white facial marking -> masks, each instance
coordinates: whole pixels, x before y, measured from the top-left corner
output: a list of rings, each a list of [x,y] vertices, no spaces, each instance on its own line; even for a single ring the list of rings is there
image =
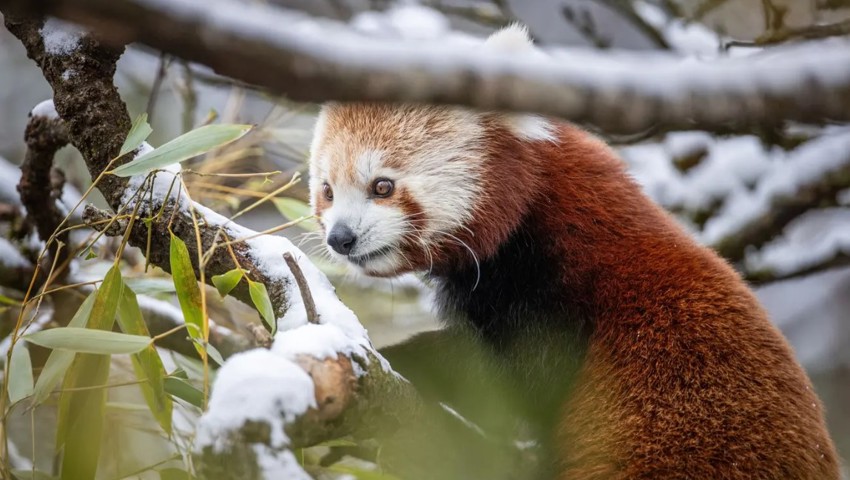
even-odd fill
[[[429,267],[411,264],[404,251],[409,248],[427,256],[436,242],[449,241],[469,221],[481,187],[483,128],[478,114],[461,108],[401,107],[382,110],[346,110],[330,121],[328,115],[335,115],[333,107],[324,109],[317,123],[312,150],[310,172],[311,200],[315,209],[324,182],[332,178],[333,200],[321,213],[326,236],[337,223],[345,224],[358,237],[349,255],[341,255],[329,249],[333,258],[347,261],[366,273],[385,275]],[[378,200],[368,193],[377,178],[387,178],[395,183],[395,193],[388,198]],[[404,200],[413,200],[422,210],[409,219],[409,203],[394,195],[405,195]],[[359,115],[351,124],[338,122]],[[338,134],[333,128],[345,130]]]

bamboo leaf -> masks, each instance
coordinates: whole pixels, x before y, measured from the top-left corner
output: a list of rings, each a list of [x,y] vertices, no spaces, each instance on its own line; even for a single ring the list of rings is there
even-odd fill
[[[187,329],[191,337],[203,341],[204,337],[205,326],[200,289],[196,278],[187,247],[183,241],[172,233],[170,244],[170,262],[172,277]],[[202,357],[205,353],[201,347],[195,345]]]
[[[199,408],[203,408],[203,392],[196,388],[186,381],[180,378],[169,376],[164,379],[165,391],[173,396],[181,399]]]
[[[132,356],[133,367],[137,378],[141,381],[140,387],[147,404],[152,414],[164,431],[170,435],[172,430],[172,422],[173,402],[164,389],[164,378],[166,373],[161,358],[151,342],[146,348]],[[119,306],[119,324],[123,332],[148,338],[150,335],[139,307],[136,295],[131,289],[125,287]]]
[[[271,302],[266,288],[264,284],[257,282],[249,281],[249,291],[251,299],[272,334],[276,333],[276,320]]]
[[[175,468],[165,468],[160,470],[159,469],[160,480],[191,480],[193,477],[186,470]]]
[[[13,347],[9,367],[8,390],[10,403],[14,403],[32,394],[34,388],[33,383],[33,379],[32,364],[29,351],[25,344],[21,342],[17,342]]]
[[[43,402],[59,383],[64,376],[68,368],[72,363],[76,354],[72,351],[64,350],[53,350],[48,358],[39,376],[34,388],[32,401],[34,406]],[[92,292],[83,302],[68,325],[68,328],[81,328],[85,326],[90,316],[96,297],[97,292]]]
[[[223,358],[219,351],[211,344],[207,342],[206,348],[208,355],[220,366],[224,364]]]
[[[117,312],[118,306],[124,286],[120,271],[114,264],[104,277],[104,280],[98,292],[87,326],[89,329],[112,330]]]
[[[147,113],[142,113],[134,120],[130,130],[122,146],[118,158],[138,148],[148,137],[152,133],[152,129],[147,121]]]
[[[345,474],[352,477],[357,480],[399,480],[398,477],[377,471],[358,468],[354,466],[342,465],[337,464],[330,467],[327,469],[333,472]]]
[[[21,305],[21,301],[8,297],[4,295],[0,294],[0,304],[12,306],[19,306]]]
[[[251,129],[251,125],[225,124],[217,124],[203,126],[186,133],[171,141],[117,168],[113,172],[116,176],[125,177],[142,174],[146,174],[150,171],[189,159],[236,140],[244,135]]]
[[[241,268],[235,268],[223,274],[213,276],[212,281],[221,296],[224,297],[237,286],[244,274]]]
[[[56,438],[57,448],[63,450],[61,470],[61,478],[71,478],[84,480],[93,479],[96,475],[103,434],[103,426],[106,410],[106,387],[109,375],[111,355],[77,354],[65,377],[62,392],[60,396]],[[120,335],[112,332],[119,302],[124,286],[119,269],[114,264],[105,276],[103,282],[97,292],[87,324],[87,328],[65,328],[36,333],[71,337],[84,333]],[[97,344],[99,350],[102,344],[111,345],[112,341],[98,342],[88,340],[83,343],[87,345]],[[23,337],[29,340],[34,334]],[[61,342],[68,341],[62,337]]]
[[[66,384],[73,381],[73,387],[81,390],[63,392],[63,398],[60,402],[60,415],[65,415],[60,420],[63,426],[62,430],[57,432],[57,437],[64,449],[60,476],[64,479],[94,480],[96,473],[103,435],[103,428],[106,411],[106,388],[91,388],[105,386],[108,382],[110,363],[110,355],[92,355],[84,354],[77,357],[66,378]]]
[[[30,342],[47,348],[68,350],[79,353],[85,353],[102,355],[115,354],[127,354],[136,353],[144,349],[152,343],[152,339],[146,336],[132,335],[108,331],[85,328],[70,328],[66,327],[46,330],[27,335],[22,338]]]
[[[312,215],[310,206],[306,203],[297,199],[289,197],[284,197],[280,198],[273,198],[273,202],[280,214],[290,221],[295,221],[302,218],[306,219],[297,225],[307,231],[317,231],[318,225],[314,219],[306,218]]]
[[[57,478],[47,473],[37,470],[26,470],[21,469],[17,470],[12,470],[11,472],[14,478],[18,480],[58,480]]]
[[[166,278],[137,277],[125,279],[125,285],[133,290],[138,295],[147,295],[149,296],[163,294],[173,294],[175,289],[172,281]]]

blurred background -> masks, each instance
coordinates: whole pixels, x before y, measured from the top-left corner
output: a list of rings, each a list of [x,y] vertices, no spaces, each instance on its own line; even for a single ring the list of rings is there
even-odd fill
[[[824,170],[824,183],[846,182],[843,188],[813,194],[823,195],[761,245],[730,248],[736,233],[736,213],[748,208],[772,208],[764,199],[780,178],[793,186],[804,165],[835,155],[835,162],[849,165],[848,152],[824,147],[837,138],[850,138],[850,125],[812,127],[789,124],[776,130],[727,135],[696,131],[617,137],[595,132],[614,144],[648,194],[676,215],[697,239],[720,249],[753,284],[776,324],[788,337],[826,405],[829,427],[844,460],[850,459],[850,268],[846,261],[850,252],[850,178],[836,178],[834,170]],[[719,57],[754,55],[817,36],[821,25],[844,25],[837,33],[850,34],[850,0],[432,0],[417,2],[382,0],[268,0],[276,4],[347,24],[360,34],[395,41],[428,41],[448,34],[480,38],[515,19],[527,25],[536,42],[545,49],[568,47],[673,52],[687,62]],[[195,161],[189,168],[206,173],[281,172],[252,178],[193,175],[186,180],[193,198],[221,213],[230,215],[289,181],[296,171],[306,176],[305,161],[317,106],[291,103],[214,74],[209,69],[138,47],[130,47],[119,63],[116,81],[132,116],[147,111],[154,133],[147,141],[156,146],[215,117],[224,122],[255,123],[260,128],[230,147]],[[359,278],[323,259],[322,246],[309,236],[309,223],[282,231],[313,256],[331,277],[343,300],[363,319],[377,347],[401,340],[416,332],[436,328],[427,289],[413,276],[390,281]],[[23,139],[28,111],[53,93],[18,41],[0,27],[0,203],[17,203],[17,168],[25,152]],[[304,180],[241,218],[248,228],[264,230],[301,215],[308,197]],[[31,428],[31,417],[24,413],[10,420],[11,455],[25,469],[40,441],[50,443],[50,426]],[[215,299],[211,316],[219,324],[239,330],[241,324],[257,321],[255,312],[233,301]],[[70,185],[83,192],[91,182],[74,149],[64,148],[57,157]],[[96,262],[73,273],[78,280],[103,274]],[[132,469],[118,460],[112,478],[131,475]],[[26,254],[25,240],[11,240],[3,241]],[[73,207],[75,195],[72,188],[64,194]],[[813,195],[790,188],[785,195]],[[158,297],[163,309],[169,302],[167,297]],[[143,260],[134,268],[141,276]],[[12,308],[0,315],[16,315]],[[35,461],[49,462],[49,454]]]

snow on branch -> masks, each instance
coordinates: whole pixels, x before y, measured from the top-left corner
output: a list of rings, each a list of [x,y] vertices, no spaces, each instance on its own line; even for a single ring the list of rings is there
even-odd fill
[[[705,242],[714,246],[721,255],[736,261],[742,259],[748,246],[760,247],[780,233],[787,224],[808,210],[836,202],[836,196],[842,191],[850,187],[850,134],[844,129],[807,142],[793,151],[783,161],[776,161],[769,171],[761,177],[753,190],[738,190],[728,197],[719,213],[706,224],[702,237]]]
[[[106,234],[122,234],[129,227],[128,242],[145,250],[151,263],[169,271],[169,248],[171,233],[183,239],[198,275],[199,247],[204,255],[205,279],[241,267],[252,280],[266,286],[280,331],[270,349],[236,353],[220,368],[207,411],[201,421],[197,444],[201,474],[207,478],[283,478],[307,478],[288,449],[308,445],[351,432],[365,424],[372,430],[380,418],[395,417],[389,424],[399,426],[401,416],[415,414],[422,402],[408,383],[396,375],[372,346],[366,332],[352,311],[341,303],[328,279],[286,238],[257,234],[191,200],[180,184],[173,191],[164,187],[179,179],[177,168],[123,180],[102,172],[109,168],[129,130],[129,115],[114,86],[112,75],[122,50],[104,46],[90,34],[59,35],[41,19],[20,15],[0,4],[8,29],[20,39],[55,91],[53,106],[43,103],[36,111],[36,117],[54,122],[57,112],[72,144],[81,152],[90,173],[114,212],[150,218],[146,223],[140,217],[106,230]],[[317,324],[308,322],[307,311],[283,255],[287,253],[295,260],[315,305]],[[82,218],[91,225],[114,215],[89,207]],[[241,282],[231,294],[251,304],[246,282]],[[155,316],[166,325],[177,320],[166,312]],[[252,450],[253,455],[230,455],[242,449]],[[221,246],[222,241],[229,241],[233,254]],[[234,471],[251,472],[249,476],[233,475]],[[162,210],[162,215],[155,217],[151,213]]]
[[[347,100],[404,101],[460,104],[479,108],[537,112],[596,126],[610,133],[637,133],[654,127],[659,131],[697,128],[712,131],[749,130],[756,126],[774,126],[783,121],[820,123],[826,120],[850,121],[850,42],[843,40],[776,48],[765,54],[701,61],[668,54],[647,54],[577,50],[566,50],[546,55],[501,55],[478,48],[477,43],[446,33],[444,41],[384,41],[359,35],[343,24],[320,20],[263,4],[221,0],[212,3],[202,0],[1,0],[0,4],[11,4],[53,14],[97,28],[99,35],[117,42],[135,41],[213,68],[217,73],[279,92],[299,101]]]

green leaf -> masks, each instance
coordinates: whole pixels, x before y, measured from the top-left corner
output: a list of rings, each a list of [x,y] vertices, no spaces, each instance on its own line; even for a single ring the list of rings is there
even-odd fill
[[[112,356],[83,353],[76,356],[65,377],[59,403],[56,440],[58,449],[63,449],[61,472],[61,478],[92,479],[96,476],[103,435],[103,426],[106,413],[106,389]],[[112,332],[124,285],[118,265],[113,265],[106,274],[103,282],[97,292],[86,329],[76,328],[62,328],[38,333],[59,337],[51,339],[63,344],[70,341],[71,345],[82,348],[101,350],[108,346],[112,349],[121,344],[125,348],[133,342],[124,337],[119,340],[115,336],[131,337]],[[145,337],[138,337],[147,344],[152,340]],[[91,338],[91,334],[99,335],[100,339]],[[80,334],[89,334],[89,337],[79,337]],[[29,340],[33,335],[23,337]],[[106,340],[103,335],[111,336]]]
[[[172,430],[172,422],[173,402],[164,389],[164,378],[166,373],[161,358],[151,342],[146,348],[132,356],[132,362],[137,379],[144,382],[139,385],[144,397],[152,414],[164,431],[170,435]],[[121,329],[126,333],[150,338],[149,332],[143,318],[136,295],[131,289],[125,287],[119,306],[119,314],[118,319]]]
[[[200,289],[196,278],[187,247],[183,241],[172,233],[170,245],[170,263],[173,281],[187,328],[191,337],[203,341],[204,337],[205,326]],[[205,354],[202,348],[196,344],[196,348],[202,356]]]
[[[310,206],[306,203],[297,199],[289,197],[273,198],[273,202],[280,214],[290,221],[295,221],[301,219],[305,219],[297,224],[302,228],[309,231],[315,231],[319,228],[317,223],[314,219],[308,218],[312,215]]]
[[[126,286],[131,288],[136,294],[143,295],[147,295],[170,294],[175,292],[175,288],[173,282],[166,278],[159,278],[138,277],[134,278],[129,278],[125,279]]]
[[[110,355],[77,355],[63,385],[63,393],[60,399],[59,424],[57,431],[57,447],[64,448],[60,477],[64,479],[95,479],[103,435],[103,427],[106,414],[106,388],[96,388],[105,386],[108,382],[110,363]],[[71,388],[79,389],[72,392]]]
[[[223,274],[213,276],[212,281],[221,296],[224,297],[238,285],[244,274],[242,269],[238,268],[235,268]]]
[[[315,446],[330,447],[356,447],[358,444],[352,440],[344,438],[336,438],[338,439],[333,439],[325,441],[315,445]]]
[[[103,282],[98,292],[87,326],[90,329],[111,330],[114,324],[118,306],[124,286],[120,271],[116,265],[113,265],[106,274]]]
[[[189,159],[236,140],[248,132],[253,127],[249,125],[227,124],[217,124],[215,125],[206,125],[186,133],[175,139],[115,169],[112,173],[121,177],[127,177],[142,174],[146,174],[150,171]]]
[[[169,376],[164,379],[164,387],[166,392],[191,404],[199,408],[203,408],[203,399],[204,395],[202,391],[196,388],[186,381],[180,378]]]
[[[185,470],[177,468],[165,468],[160,470],[159,469],[160,480],[191,480],[193,477]]]
[[[115,354],[129,354],[138,352],[144,349],[152,343],[152,339],[146,336],[132,335],[108,331],[85,328],[66,328],[55,328],[26,335],[22,338],[30,342],[47,348],[68,350],[80,353],[86,353],[102,355]]]
[[[25,470],[21,469],[17,470],[12,470],[11,472],[14,477],[18,480],[58,480],[57,478],[47,473],[37,470],[34,471],[30,469]]]
[[[12,306],[19,306],[21,305],[21,301],[8,297],[4,295],[0,294],[0,304]]]
[[[10,403],[14,403],[32,394],[34,388],[33,383],[33,378],[32,365],[29,351],[23,342],[18,342],[13,346],[9,367],[8,390]]]
[[[118,158],[138,148],[148,137],[153,130],[147,122],[147,113],[143,113],[136,117],[126,138],[122,146]]]
[[[265,285],[261,283],[248,280],[249,284],[249,291],[252,301],[265,322],[268,326],[271,333],[274,334],[276,331],[276,320],[271,302]]]
[[[220,352],[211,344],[207,342],[206,347],[207,352],[212,359],[221,366],[224,362],[223,358]]]
[[[358,480],[399,480],[398,477],[377,471],[364,469],[351,466],[337,464],[328,468],[328,470],[338,473],[348,474]]]
[[[64,350],[53,350],[48,358],[39,376],[34,389],[32,402],[34,406],[41,403],[48,397],[64,376],[68,368],[72,363],[76,354],[75,352]],[[89,318],[98,292],[94,291],[88,296],[81,305],[68,325],[68,328],[80,328],[84,327]]]

